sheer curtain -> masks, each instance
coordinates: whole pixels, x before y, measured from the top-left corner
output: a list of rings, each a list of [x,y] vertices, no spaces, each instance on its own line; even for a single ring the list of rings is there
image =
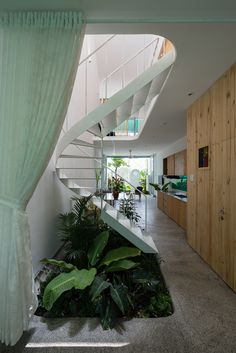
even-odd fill
[[[81,14],[77,12],[51,12],[22,12],[0,13],[0,245],[0,340],[7,344],[14,345],[27,327],[29,318],[33,313],[37,305],[36,297],[32,290],[32,271],[29,229],[25,208],[51,156],[61,129],[68,105],[78,64],[83,38],[84,27]]]

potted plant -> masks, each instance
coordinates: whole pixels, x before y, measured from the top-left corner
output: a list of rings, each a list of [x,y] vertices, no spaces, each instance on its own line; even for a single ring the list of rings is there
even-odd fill
[[[112,160],[112,162],[108,164],[108,166],[114,168],[114,174],[116,175],[108,180],[109,187],[111,187],[114,200],[117,200],[121,191],[124,191],[124,183],[122,178],[118,176],[117,172],[119,167],[124,166],[128,166],[128,164],[121,158],[117,157],[113,157]]]
[[[124,186],[124,182],[123,182],[122,178],[118,177],[112,177],[111,181],[111,185],[112,193],[115,201],[116,200],[117,200],[119,196],[119,194],[122,190],[123,191]]]

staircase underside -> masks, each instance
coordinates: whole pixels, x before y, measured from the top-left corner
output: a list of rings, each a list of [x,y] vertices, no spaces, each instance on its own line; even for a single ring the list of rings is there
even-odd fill
[[[111,97],[104,103],[91,112],[72,127],[63,137],[59,143],[56,157],[58,161],[57,174],[66,187],[70,189],[76,196],[85,194],[85,190],[89,193],[94,193],[96,189],[95,180],[95,171],[99,165],[103,168],[101,155],[96,157],[96,153],[98,146],[81,138],[84,133],[88,132],[94,136],[102,138],[136,113],[143,107],[149,107],[154,98],[158,97],[170,72],[175,59],[174,49],[164,56],[139,76]],[[158,251],[150,234],[143,231],[117,210],[106,202],[94,197],[93,200],[94,204],[101,209],[101,218],[111,227],[145,253],[157,253]],[[80,164],[87,160],[88,164],[84,169]],[[81,175],[76,176],[75,170],[81,171]],[[85,177],[81,170],[87,170],[87,176]],[[92,154],[83,150],[85,149],[92,151]]]

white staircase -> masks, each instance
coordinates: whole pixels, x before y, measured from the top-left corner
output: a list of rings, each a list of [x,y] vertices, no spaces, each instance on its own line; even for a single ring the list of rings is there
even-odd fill
[[[73,194],[77,196],[95,192],[98,187],[98,182],[96,179],[96,171],[101,173],[101,184],[99,187],[102,196],[105,188],[105,181],[106,167],[104,164],[102,142],[104,137],[123,122],[134,115],[141,109],[150,105],[154,98],[159,95],[171,69],[175,59],[175,52],[174,48],[166,54],[160,58],[156,51],[159,42],[159,50],[161,49],[159,41],[157,37],[151,44],[155,49],[151,63],[145,70],[130,82],[126,84],[123,83],[121,89],[111,96],[105,98],[105,102],[91,111],[68,130],[59,142],[57,150],[57,164],[56,171],[59,178],[64,185],[71,190]],[[101,217],[107,224],[118,232],[136,246],[146,253],[156,253],[157,249],[150,234],[148,234],[147,225],[147,195],[142,194],[145,201],[145,229],[143,230],[132,222],[107,202],[101,197],[93,197],[94,204],[101,209]],[[106,85],[105,90],[107,93],[107,86],[113,75],[117,75],[120,70],[124,69],[124,65],[128,64],[147,48],[150,49],[147,45],[143,50],[139,51],[135,56],[128,60],[120,67],[108,75],[104,84]],[[101,138],[101,146],[96,145],[91,137],[94,136]]]

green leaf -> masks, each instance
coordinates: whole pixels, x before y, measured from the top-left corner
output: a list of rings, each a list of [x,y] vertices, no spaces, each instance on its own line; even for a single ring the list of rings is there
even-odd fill
[[[96,274],[96,270],[97,269],[93,268],[89,270],[84,269],[80,270],[75,269],[68,273],[62,273],[57,276],[47,285],[44,291],[43,298],[43,304],[46,309],[49,310],[51,309],[54,303],[64,292],[69,290],[73,288],[78,289],[83,289],[90,285],[93,281]]]
[[[113,262],[116,261],[126,258],[138,256],[142,253],[141,252],[139,249],[132,247],[121,247],[116,249],[115,249],[108,252],[104,258],[102,260],[99,266],[99,267],[103,265],[108,265]]]
[[[40,262],[44,264],[47,264],[55,266],[66,269],[71,270],[75,269],[76,267],[71,264],[61,260],[51,259],[49,259],[45,258],[40,261]]]
[[[108,231],[104,231],[97,236],[93,242],[88,252],[88,256],[89,262],[91,265],[92,266],[96,265],[104,249],[107,244],[109,237],[109,233]]]
[[[129,306],[129,302],[127,296],[127,289],[124,285],[120,284],[111,286],[110,289],[110,293],[112,298],[116,304],[123,314],[125,314],[125,312]]]
[[[136,263],[130,260],[124,259],[116,261],[115,261],[111,263],[111,264],[106,267],[105,272],[114,272],[128,270],[134,268],[138,266],[138,263]]]
[[[99,297],[97,302],[96,303],[96,311],[99,315],[101,324],[103,329],[106,330],[111,329],[114,327],[116,318],[119,314],[119,311],[116,305],[112,299],[108,297],[108,298],[105,296],[101,296],[101,298]]]
[[[102,278],[98,276],[96,276],[90,289],[90,291],[89,293],[91,297],[91,300],[94,301],[104,290],[110,286],[110,283],[109,283]]]

